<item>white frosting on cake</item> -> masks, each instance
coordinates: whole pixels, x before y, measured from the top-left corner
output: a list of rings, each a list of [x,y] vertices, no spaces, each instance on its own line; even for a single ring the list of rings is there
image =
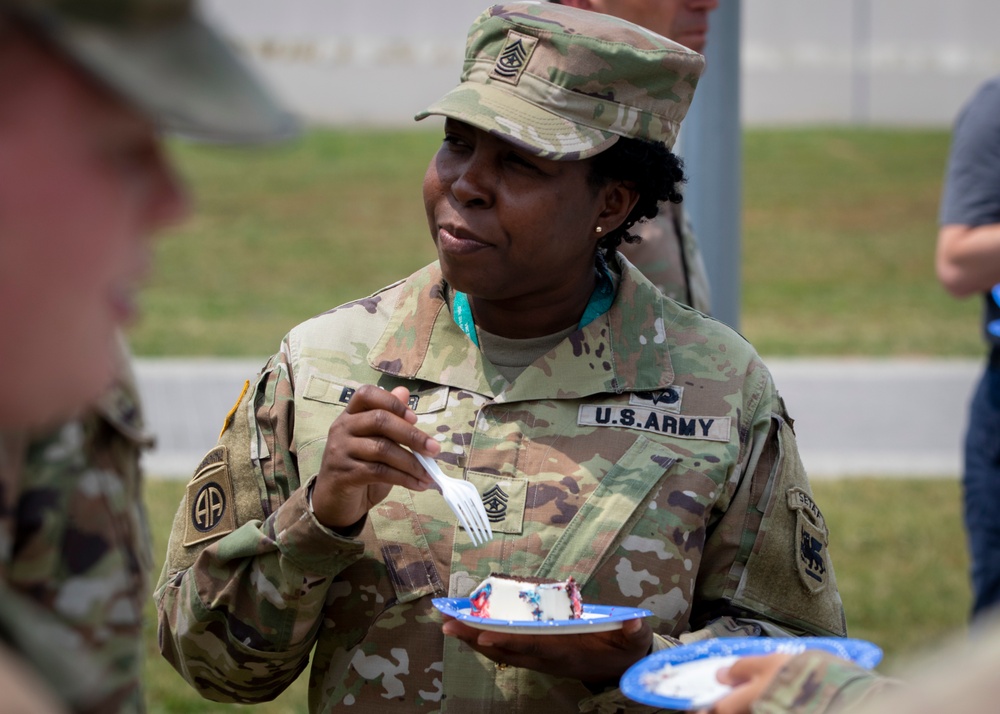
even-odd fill
[[[566,620],[582,617],[578,587],[573,579],[559,582],[532,582],[494,575],[490,576],[479,585],[470,596],[473,615],[500,620],[525,621]]]

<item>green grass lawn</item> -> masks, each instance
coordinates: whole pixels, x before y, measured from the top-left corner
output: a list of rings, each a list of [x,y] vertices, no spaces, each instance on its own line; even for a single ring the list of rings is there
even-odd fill
[[[313,131],[293,145],[254,150],[180,145],[176,155],[197,199],[195,218],[159,243],[155,278],[142,297],[145,316],[132,333],[133,348],[138,355],[201,355],[258,356],[272,354],[283,334],[296,323],[343,302],[363,296],[412,272],[435,258],[422,205],[421,182],[427,162],[438,146],[439,136],[426,132],[378,132],[364,133]]]
[[[837,579],[847,612],[849,635],[877,642],[887,655],[881,671],[892,672],[911,655],[964,627],[970,603],[965,549],[959,513],[960,487],[956,480],[905,480],[872,478],[816,482],[813,489],[831,530],[831,546]],[[210,703],[202,700],[157,653],[155,630],[155,614],[151,603],[147,614],[148,624],[147,699],[151,712],[222,712],[247,709],[263,714],[306,712],[306,684],[304,676],[274,702],[248,707]],[[147,494],[158,566],[162,561],[171,520],[184,489],[183,482],[154,480],[148,484]]]
[[[978,299],[959,301],[949,297],[936,281],[933,264],[940,190],[950,137],[945,131],[843,130],[749,131],[745,138],[742,332],[766,355],[883,355],[980,356],[984,351],[978,323],[981,304]]]
[[[422,175],[441,138],[437,131],[422,130],[312,131],[294,145],[254,150],[178,145],[176,154],[198,200],[195,217],[159,244],[155,277],[143,297],[145,317],[131,332],[137,355],[196,355],[261,356],[272,353],[282,335],[299,321],[348,300],[363,296],[412,272],[435,257],[422,206]],[[937,208],[948,143],[946,131],[854,129],[752,130],[744,136],[744,198],[742,331],[763,355],[888,355],[979,356],[983,351],[978,329],[979,301],[951,299],[935,282],[933,264]]]

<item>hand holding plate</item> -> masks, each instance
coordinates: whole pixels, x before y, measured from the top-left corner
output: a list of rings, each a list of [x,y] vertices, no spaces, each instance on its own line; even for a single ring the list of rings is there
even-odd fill
[[[768,655],[743,657],[718,673],[719,681],[734,688],[731,692],[706,709],[700,710],[698,714],[751,714],[753,704],[770,685],[781,669],[794,656],[787,654],[777,653]]]
[[[445,635],[458,638],[483,655],[499,664],[530,669],[554,676],[574,678],[589,683],[616,681],[632,665],[648,653],[652,643],[652,629],[643,619],[625,620],[620,627],[611,631],[544,636],[485,630],[472,627],[458,620],[447,618],[442,630]]]

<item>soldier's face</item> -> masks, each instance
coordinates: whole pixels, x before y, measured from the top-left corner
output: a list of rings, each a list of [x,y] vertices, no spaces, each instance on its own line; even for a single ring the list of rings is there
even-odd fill
[[[0,400],[0,427],[37,425],[69,415],[107,387],[116,365],[116,333],[136,314],[136,291],[148,270],[151,233],[185,215],[187,199],[163,155],[157,133],[142,115],[107,93],[34,38],[15,30],[0,43],[0,338],[0,362],[6,375],[4,399]]]
[[[718,0],[582,0],[590,5],[590,9],[612,15],[636,23],[700,53],[704,51],[706,35],[709,27],[709,14],[718,7]],[[564,4],[575,4],[573,1]]]
[[[540,159],[472,126],[448,119],[445,126],[445,140],[428,167],[424,182],[424,198],[429,224],[444,274],[451,287],[487,302],[502,305],[529,318],[577,299],[579,291],[584,291],[584,303],[593,285],[593,263],[598,235],[593,232],[601,213],[599,191],[589,184],[590,161],[554,161]],[[477,321],[490,331],[490,326],[480,322],[479,301],[473,301]]]

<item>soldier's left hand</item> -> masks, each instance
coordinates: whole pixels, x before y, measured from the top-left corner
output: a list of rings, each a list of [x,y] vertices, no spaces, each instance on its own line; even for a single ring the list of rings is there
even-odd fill
[[[642,619],[626,620],[621,629],[607,632],[558,635],[530,635],[485,631],[473,628],[453,618],[447,618],[442,630],[445,635],[456,637],[500,666],[522,667],[555,676],[574,678],[590,684],[616,683],[629,667],[648,653],[652,645],[653,634],[648,624]]]

